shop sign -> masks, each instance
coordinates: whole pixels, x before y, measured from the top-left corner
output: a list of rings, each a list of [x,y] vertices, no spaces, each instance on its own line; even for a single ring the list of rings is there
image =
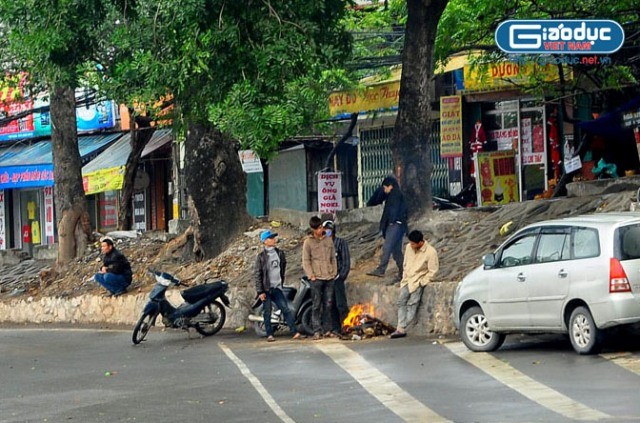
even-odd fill
[[[49,245],[54,244],[54,212],[53,191],[53,187],[44,187],[44,200],[45,222],[45,236]]]
[[[493,152],[481,152],[477,153],[475,165],[476,173],[478,196],[477,195],[479,206],[492,205],[501,205],[519,201],[519,191],[517,181],[515,161],[515,153],[512,151],[497,151]]]
[[[117,195],[115,191],[108,191],[104,193],[103,198],[99,202],[100,218],[101,228],[111,228],[117,226]]]
[[[627,128],[631,128],[640,127],[640,109],[634,109],[636,110],[631,110],[627,112],[622,113],[623,126]]]
[[[134,193],[132,200],[133,204],[133,214],[134,230],[143,232],[146,231],[146,197],[144,191]]]
[[[573,20],[565,19],[539,19],[535,20],[510,20],[500,23],[495,33],[495,40],[497,45],[502,51],[512,54],[610,54],[615,52],[621,48],[625,39],[624,29],[618,23],[612,20],[596,19]]]
[[[384,83],[365,87],[362,91],[342,91],[334,92],[329,95],[329,108],[331,117],[343,114],[357,113],[362,112],[393,108],[398,106],[400,87],[400,81],[391,81],[393,82]]]
[[[83,175],[83,187],[86,195],[89,195],[107,191],[114,191],[122,188],[125,170],[125,166],[120,166],[106,169],[102,169],[92,172]]]
[[[551,82],[558,81],[559,79],[557,66],[550,64],[542,65],[527,62],[522,64],[506,61],[503,62],[483,64],[465,65],[463,69],[464,79],[464,89],[467,91],[477,91],[509,88],[511,89],[518,85],[528,85],[534,75],[537,81]]]
[[[461,96],[444,96],[440,98],[440,119],[441,157],[461,157],[463,153],[462,128],[462,103]]]
[[[525,118],[521,120],[522,148],[522,165],[544,164],[544,136],[543,129],[541,125],[532,126],[532,118]]]
[[[342,192],[341,173],[337,172],[320,172],[318,175],[318,202],[319,212],[334,213],[339,210],[342,210]]]
[[[4,190],[0,190],[0,250],[6,250],[6,243],[5,222],[5,203],[4,196],[5,194]]]
[[[238,153],[242,166],[244,173],[256,173],[263,172],[262,163],[261,165],[260,159],[257,155],[253,150],[239,150]]]
[[[501,151],[509,150],[513,150],[517,146],[518,138],[518,127],[514,128],[508,128],[496,130],[492,130],[488,131],[489,140],[493,142],[497,143],[497,149]]]
[[[53,165],[27,165],[23,166],[12,166],[0,168],[0,189],[35,187],[52,186],[54,182]]]

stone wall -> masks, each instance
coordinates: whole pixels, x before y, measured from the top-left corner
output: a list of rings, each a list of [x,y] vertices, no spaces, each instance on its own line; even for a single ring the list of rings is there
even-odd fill
[[[70,298],[48,297],[36,299],[32,297],[16,299],[0,303],[0,322],[27,323],[55,323],[92,324],[96,323],[133,326],[138,319],[147,300],[147,294],[127,294],[114,298],[106,298],[99,295],[84,295]],[[457,282],[436,282],[428,285],[425,289],[421,306],[418,313],[417,324],[408,330],[412,333],[422,335],[450,335],[456,332],[451,319],[452,313],[451,301]],[[375,307],[375,315],[381,319],[394,325],[397,323],[397,308],[396,303],[399,290],[398,286],[387,286],[375,283],[348,283],[348,297],[351,305],[358,303],[372,303]],[[243,326],[251,327],[247,319],[254,296],[246,290],[231,287],[228,294],[231,300],[231,307],[227,309],[227,321],[225,327],[236,328]],[[178,290],[168,291],[167,297],[175,304],[179,304],[181,300]]]

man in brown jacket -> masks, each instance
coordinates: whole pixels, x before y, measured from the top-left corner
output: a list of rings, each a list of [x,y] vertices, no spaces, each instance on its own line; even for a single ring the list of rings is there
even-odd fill
[[[397,330],[389,336],[393,339],[405,337],[407,326],[414,321],[422,296],[424,288],[431,280],[440,267],[436,250],[428,243],[424,239],[424,235],[419,231],[415,230],[408,234],[409,242],[406,248],[404,256],[403,276],[400,285],[401,291],[398,300],[398,321]]]
[[[314,333],[313,339],[322,339],[323,328],[327,336],[331,336],[332,323],[331,316],[331,309],[333,298],[333,288],[334,280],[337,274],[337,268],[334,244],[330,238],[326,237],[321,219],[314,215],[309,222],[312,233],[305,240],[303,245],[302,266],[307,278],[311,281],[312,299],[312,325]]]

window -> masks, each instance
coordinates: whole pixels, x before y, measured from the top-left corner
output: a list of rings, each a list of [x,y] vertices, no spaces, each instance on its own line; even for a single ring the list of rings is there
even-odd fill
[[[570,233],[559,232],[561,233],[541,233],[536,255],[536,262],[540,263],[566,260],[570,259]]]
[[[640,259],[640,225],[636,224],[634,225],[625,226],[616,230],[615,237],[616,242],[615,251],[615,256],[621,260]]]
[[[531,233],[517,239],[503,249],[501,256],[500,265],[502,267],[509,267],[521,265],[530,264],[531,262],[532,251],[537,235],[536,233]]]
[[[583,258],[596,257],[600,255],[598,233],[596,229],[582,228],[573,228],[573,256],[577,259]]]

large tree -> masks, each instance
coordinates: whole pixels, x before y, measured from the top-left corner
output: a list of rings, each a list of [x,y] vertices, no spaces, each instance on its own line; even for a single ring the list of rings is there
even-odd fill
[[[246,210],[245,181],[237,154],[238,147],[252,148],[263,158],[270,158],[281,140],[305,130],[326,107],[326,91],[332,76],[327,70],[342,63],[348,51],[348,37],[337,23],[344,12],[344,2],[338,0],[273,2],[269,1],[230,2],[221,0],[196,0],[185,2],[143,0],[122,5],[113,33],[118,47],[112,53],[112,60],[105,67],[106,80],[137,82],[128,86],[130,94],[142,98],[169,95],[174,105],[172,119],[177,134],[183,134],[186,142],[186,176],[193,236],[192,251],[196,257],[211,257],[217,255],[239,231],[243,231],[249,220]]]
[[[83,253],[91,232],[81,174],[81,161],[78,148],[75,109],[75,89],[81,85],[84,66],[99,48],[99,37],[94,30],[105,17],[105,10],[101,0],[40,2],[29,0],[22,1],[0,0],[0,26],[2,33],[0,44],[3,72],[26,72],[31,83],[31,93],[48,92],[52,126],[52,137],[56,211],[59,240],[58,264],[63,264]]]

